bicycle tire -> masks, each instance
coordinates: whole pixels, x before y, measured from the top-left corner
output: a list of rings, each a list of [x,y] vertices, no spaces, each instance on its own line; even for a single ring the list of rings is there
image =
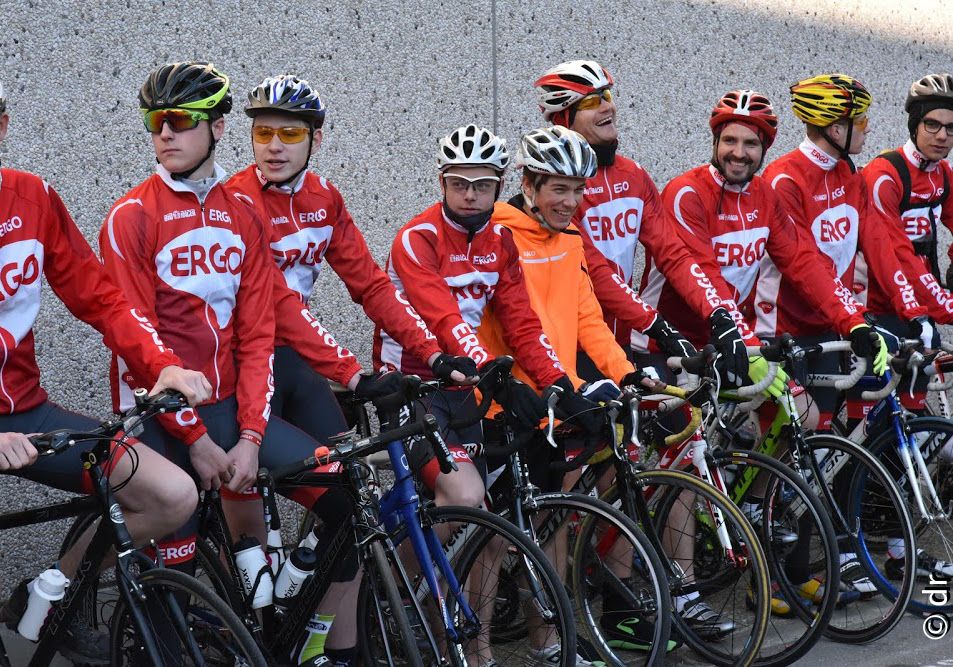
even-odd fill
[[[754,664],[759,667],[779,667],[790,664],[807,653],[821,638],[838,601],[839,587],[839,554],[832,521],[820,501],[812,492],[798,471],[762,453],[744,450],[717,451],[710,456],[710,465],[718,468],[727,482],[727,472],[734,473],[734,484],[728,483],[729,495],[740,507],[745,501],[760,505],[761,521],[752,524],[759,537],[767,559],[773,585],[777,584],[782,598],[790,605],[791,613],[784,618],[771,614],[765,640]],[[807,608],[801,604],[797,585],[806,581],[805,576],[813,576],[825,583],[820,601]],[[745,469],[756,471],[741,496],[739,484]],[[763,485],[762,498],[755,493]],[[792,575],[802,581],[791,581]]]
[[[157,641],[163,661],[178,665],[191,663],[182,661],[186,656],[180,645],[173,646],[173,642],[185,642],[184,638],[177,632],[167,632],[177,624],[172,619],[183,611],[179,600],[184,600],[189,632],[201,649],[203,662],[207,665],[227,665],[244,664],[256,667],[266,667],[268,663],[242,622],[226,603],[208,587],[189,575],[160,567],[142,572],[135,578],[145,597],[142,610],[153,631],[161,625]],[[148,657],[143,655],[140,639],[125,598],[120,596],[110,626],[110,641],[111,665],[147,665]]]
[[[883,465],[864,448],[846,439],[828,434],[817,434],[804,437],[804,445],[812,457],[828,472],[842,466],[828,482],[828,489],[833,488],[834,479],[844,479],[841,474],[848,475],[847,496],[842,519],[834,508],[830,507],[827,493],[818,493],[833,520],[836,536],[848,546],[839,548],[842,553],[854,553],[880,594],[845,606],[833,614],[824,635],[843,643],[867,643],[885,636],[899,623],[910,600],[915,582],[912,561],[906,563],[899,585],[890,580],[884,571],[885,566],[877,564],[886,554],[886,535],[899,535],[908,554],[915,552],[915,538],[912,520],[898,488]],[[807,480],[812,489],[821,491],[810,473]]]
[[[668,649],[671,620],[671,600],[664,568],[655,549],[635,523],[611,505],[590,496],[573,493],[548,493],[535,496],[534,503],[539,510],[553,512],[565,509],[568,520],[579,524],[571,538],[568,581],[577,612],[577,636],[584,635],[607,665],[663,665]],[[634,652],[635,641],[613,647],[601,618],[596,613],[605,614],[606,592],[600,589],[608,586],[616,588],[615,594],[631,594],[634,605],[627,609],[610,610],[617,617],[621,614],[652,626],[652,634],[647,639],[648,651]],[[609,541],[617,541],[620,537],[625,540],[623,547],[633,551],[626,564],[618,563],[630,571],[628,582],[612,571],[612,562],[606,564],[600,554],[618,553],[618,542],[610,545]]]
[[[882,462],[897,483],[914,523],[917,548],[926,550],[933,556],[947,562],[953,562],[953,522],[944,510],[953,500],[953,465],[938,461],[940,452],[953,438],[953,422],[940,417],[920,417],[906,420],[904,432],[916,442],[926,463],[931,482],[938,495],[941,506],[936,508],[920,483],[926,511],[941,515],[933,520],[923,518],[900,460],[895,456],[885,457],[886,453],[896,446],[895,432],[891,429],[874,435],[865,444],[872,455]],[[930,598],[931,593],[946,590],[942,585],[929,586],[929,579],[922,579],[923,587],[914,585],[914,595],[908,608],[911,613],[928,614],[939,613],[948,615],[953,613],[953,603],[933,604]]]
[[[717,507],[725,520],[737,566],[737,571],[728,570],[718,576],[706,570],[725,560],[714,547],[718,537],[714,534],[706,534],[707,527],[696,520],[695,532],[691,536],[694,554],[692,566],[701,559],[703,578],[694,582],[685,582],[676,563],[668,568],[672,597],[697,593],[706,604],[712,601],[719,616],[730,609],[737,612],[739,606],[747,612],[742,618],[744,640],[736,642],[738,622],[727,635],[705,638],[687,624],[679,613],[673,613],[673,638],[680,638],[701,657],[714,665],[749,667],[756,659],[767,630],[770,607],[770,587],[767,561],[754,530],[741,512],[727,496],[698,478],[683,471],[660,469],[638,472],[634,480],[640,488],[651,487],[662,489],[661,493],[656,492],[648,502],[651,520],[643,521],[641,517],[632,517],[647,532],[651,530],[650,541],[663,547],[664,527],[675,503],[684,492],[700,496],[708,507]],[[744,599],[748,596],[748,586],[740,597],[734,589],[719,604],[714,597],[725,589],[719,587],[719,579],[730,584],[748,579],[753,609],[749,609]],[[601,498],[613,505],[619,502],[617,485],[612,485]],[[721,651],[716,644],[729,639],[730,649],[740,644],[737,650]],[[694,548],[698,537],[702,543],[701,554]],[[674,560],[659,553],[670,564]]]
[[[497,601],[496,592],[480,597],[472,591],[472,586],[478,577],[473,570],[486,548],[494,549],[493,558],[514,556],[525,561],[527,570],[542,589],[541,601],[552,616],[552,628],[561,643],[559,659],[553,665],[576,665],[576,635],[571,602],[556,573],[540,549],[525,535],[499,516],[476,508],[451,506],[439,507],[422,507],[422,524],[429,527],[447,526],[446,552],[452,568],[475,615],[487,620],[476,636],[463,637],[463,614],[459,599],[447,592],[445,596],[450,619],[462,636],[457,644],[441,633],[434,636],[443,644],[437,647],[447,653],[452,665],[463,665],[470,661],[487,662],[492,652],[500,664],[522,664],[528,648],[527,642],[519,642],[509,658],[502,658],[503,650],[498,644],[491,649],[492,619]],[[428,623],[434,612],[431,596],[418,576],[414,579],[412,591],[405,591],[408,597],[415,596],[423,611],[422,616],[413,603],[408,606],[412,624],[437,628]],[[358,612],[359,636],[368,637],[361,629],[368,625],[367,594],[362,594]],[[382,664],[377,656],[372,655],[368,665]],[[366,641],[365,646],[373,648],[375,641]],[[423,648],[429,651],[431,646],[427,643]],[[440,656],[430,656],[438,661]]]

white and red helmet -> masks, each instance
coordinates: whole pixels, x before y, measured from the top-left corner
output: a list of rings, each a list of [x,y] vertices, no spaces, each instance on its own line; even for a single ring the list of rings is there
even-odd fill
[[[771,146],[776,136],[778,127],[778,119],[768,98],[762,94],[751,90],[733,90],[722,96],[711,112],[709,123],[713,134],[717,136],[722,126],[729,123],[736,122],[752,127],[761,137],[764,152]]]
[[[543,74],[533,85],[537,89],[540,108],[546,120],[562,125],[568,126],[568,109],[582,98],[597,91],[611,87],[614,82],[610,73],[600,64],[591,60],[575,60],[558,64]]]

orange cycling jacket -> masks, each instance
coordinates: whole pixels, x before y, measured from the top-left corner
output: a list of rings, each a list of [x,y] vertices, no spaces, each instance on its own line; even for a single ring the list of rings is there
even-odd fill
[[[505,204],[497,204],[493,219],[510,230],[516,246],[530,301],[556,354],[577,389],[583,382],[576,373],[577,348],[582,348],[607,378],[617,382],[635,369],[606,323],[587,271],[584,246],[578,231],[572,226],[562,233],[553,233],[542,227],[538,221],[524,213],[522,195]],[[479,336],[493,355],[511,354],[503,339],[503,328],[490,307],[479,329]],[[535,387],[522,369],[514,365],[513,375]]]

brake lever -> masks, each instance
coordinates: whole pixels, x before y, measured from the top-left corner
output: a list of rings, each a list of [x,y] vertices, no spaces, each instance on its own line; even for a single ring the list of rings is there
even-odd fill
[[[553,448],[558,448],[558,447],[553,437],[555,417],[555,407],[558,402],[563,390],[558,387],[551,387],[547,400],[547,414],[548,420],[546,434],[546,439]]]

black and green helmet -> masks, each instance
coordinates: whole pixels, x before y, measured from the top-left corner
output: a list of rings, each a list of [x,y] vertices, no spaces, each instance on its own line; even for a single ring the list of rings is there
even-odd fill
[[[139,104],[142,112],[166,108],[179,108],[226,114],[232,109],[232,99],[229,89],[229,78],[220,72],[210,63],[197,61],[164,64],[153,71],[141,88],[139,94]]]

